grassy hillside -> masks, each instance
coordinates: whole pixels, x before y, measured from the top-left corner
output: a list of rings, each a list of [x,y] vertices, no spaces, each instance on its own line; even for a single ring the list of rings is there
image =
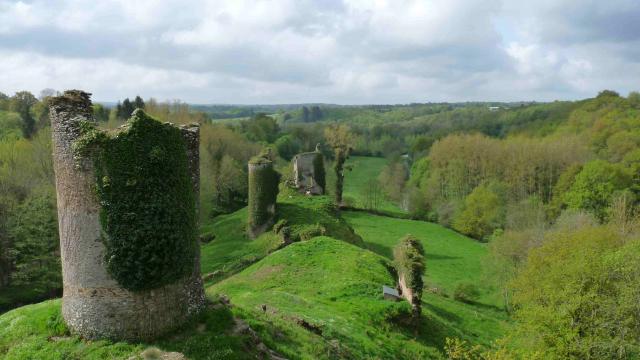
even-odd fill
[[[204,238],[214,238],[210,242],[202,246],[201,261],[203,274],[217,272],[217,276],[211,280],[217,281],[233,274],[262,258],[282,245],[282,241],[272,232],[266,232],[253,241],[244,233],[247,225],[247,210],[245,208],[231,214],[220,216],[202,227],[201,231]],[[292,237],[320,228],[324,230],[325,234],[351,243],[362,244],[362,240],[358,237],[344,220],[338,216],[329,196],[309,197],[301,196],[291,191],[283,190],[278,199],[278,213],[280,219],[286,219],[288,225],[292,231]]]
[[[400,219],[372,215],[361,212],[343,212],[343,216],[354,229],[363,239],[367,248],[389,259],[392,259],[392,250],[400,238],[406,234],[413,234],[421,241],[426,253],[425,291],[423,297],[424,309],[432,312],[450,327],[450,337],[459,332],[458,336],[467,338],[474,343],[488,344],[505,333],[509,326],[508,317],[503,310],[498,291],[484,281],[482,270],[482,262],[487,250],[485,245],[439,225],[420,221]],[[457,285],[463,283],[474,284],[479,291],[479,297],[475,303],[468,304],[453,300],[452,295]]]
[[[453,300],[450,293],[458,282],[465,281],[481,284],[480,262],[485,250],[483,245],[434,224],[371,215],[360,212],[337,212],[328,197],[307,197],[284,191],[279,198],[280,218],[286,219],[294,235],[323,228],[324,235],[281,248],[280,239],[269,231],[253,241],[245,237],[246,209],[220,217],[202,227],[202,236],[214,239],[202,246],[202,273],[218,272],[207,281],[207,294],[213,305],[203,314],[184,327],[153,343],[115,343],[107,341],[86,341],[69,334],[60,317],[60,300],[49,301],[16,309],[0,316],[0,357],[11,359],[130,359],[152,345],[166,351],[180,351],[191,359],[240,359],[264,356],[264,346],[258,350],[256,336],[269,348],[290,359],[377,358],[415,359],[441,358],[446,337],[459,337],[474,343],[487,344],[505,333],[508,325],[507,318],[497,306],[496,295],[490,287],[479,286],[482,294],[478,303],[468,304]],[[391,249],[397,240],[406,233],[412,233],[422,240],[427,252],[426,286],[440,290],[424,293],[423,316],[418,326],[409,326],[407,321],[410,310],[408,303],[387,301],[382,298],[381,285],[394,285],[395,281],[391,264]],[[241,318],[254,331],[238,331],[238,322]],[[218,301],[223,295],[231,300],[231,307],[220,306]]]
[[[337,357],[364,358],[422,358],[436,356],[437,352],[435,348],[411,340],[411,334],[395,323],[394,318],[409,312],[408,304],[390,302],[382,299],[381,288],[382,284],[393,285],[394,279],[388,269],[389,264],[384,258],[358,247],[327,237],[320,237],[307,241],[293,244],[273,254],[237,275],[209,288],[208,294],[222,293],[230,297],[233,304],[241,309],[238,313],[248,318],[268,345],[289,358],[312,359]],[[300,325],[303,321],[309,324],[308,329]]]
[[[495,296],[495,289],[482,285],[482,267],[481,262],[487,251],[485,244],[472,240],[450,229],[441,226],[437,224],[414,220],[398,219],[352,211],[341,214],[347,221],[364,240],[367,248],[385,257],[392,259],[392,250],[402,236],[409,234],[415,235],[422,243],[426,252],[427,269],[425,279],[426,287],[436,287],[451,293],[458,282],[470,282],[479,285],[482,295],[481,302],[492,305],[498,305],[498,300]]]
[[[345,166],[351,167],[351,171],[346,171],[343,196],[346,199],[353,199],[355,208],[364,208],[365,204],[364,197],[367,190],[367,183],[372,180],[377,182],[379,174],[387,163],[387,159],[383,158],[375,157],[351,156],[347,161]],[[382,198],[378,210],[395,214],[401,214],[405,213],[398,205],[386,199]]]
[[[60,314],[60,300],[52,300],[16,309],[0,316],[0,358],[7,360],[58,359],[142,359],[141,353],[150,347],[157,347],[167,352],[180,352],[191,359],[254,359],[259,355],[250,336],[233,333],[234,321],[231,313],[227,307],[211,307],[187,325],[164,338],[151,343],[136,343],[114,342],[105,340],[97,341],[88,341],[69,334]]]

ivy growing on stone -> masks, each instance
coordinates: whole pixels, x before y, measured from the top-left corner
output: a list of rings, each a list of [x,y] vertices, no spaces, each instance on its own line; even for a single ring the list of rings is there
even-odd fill
[[[315,180],[322,189],[326,193],[326,179],[324,164],[324,159],[321,153],[317,152],[313,160],[313,164]]]
[[[249,232],[252,237],[257,235],[262,232],[273,223],[275,216],[275,206],[279,188],[280,174],[274,170],[272,161],[265,155],[259,155],[249,160],[249,183],[248,222]]]
[[[423,282],[422,277],[425,270],[425,253],[421,243],[413,235],[407,235],[401,239],[394,249],[394,260],[399,276],[404,278],[406,286],[411,289],[413,296],[412,306],[419,311],[422,291],[423,289]]]
[[[190,274],[193,270],[197,242],[195,196],[188,163],[185,144],[180,129],[170,124],[163,124],[138,109],[125,126],[114,134],[109,134],[88,124],[82,126],[83,136],[74,143],[74,154],[79,157],[90,156],[93,160],[96,178],[96,192],[101,206],[100,219],[104,233],[103,238],[106,250],[105,258],[108,272],[122,287],[135,291],[155,288],[172,283]]]

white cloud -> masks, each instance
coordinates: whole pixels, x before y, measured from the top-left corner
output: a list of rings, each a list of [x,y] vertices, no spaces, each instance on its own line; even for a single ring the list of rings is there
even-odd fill
[[[113,100],[137,94],[162,98],[180,98],[188,101],[246,103],[303,102],[376,103],[427,101],[504,100],[575,98],[593,95],[602,88],[614,88],[624,93],[637,87],[640,52],[636,50],[640,44],[640,4],[633,0],[596,1],[542,0],[535,2],[515,2],[503,0],[357,0],[349,1],[277,0],[196,0],[192,1],[160,0],[113,1],[63,0],[0,1],[0,91],[30,90],[36,92],[45,87],[60,88],[79,87],[94,93],[97,100]]]

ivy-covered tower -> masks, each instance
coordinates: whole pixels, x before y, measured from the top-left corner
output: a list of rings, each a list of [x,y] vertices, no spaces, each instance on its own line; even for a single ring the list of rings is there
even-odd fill
[[[280,176],[278,172],[274,170],[272,161],[269,158],[268,154],[256,156],[249,160],[248,167],[248,233],[251,238],[255,238],[273,225],[276,214],[276,201],[279,189],[278,187]]]
[[[205,300],[199,261],[199,245],[197,239],[197,203],[199,188],[199,129],[197,125],[180,127],[156,121],[138,109],[127,124],[112,134],[98,130],[93,123],[90,94],[75,89],[51,100],[50,104],[63,278],[62,314],[68,326],[75,332],[86,338],[135,339],[150,339],[182,324],[191,316],[203,308]]]

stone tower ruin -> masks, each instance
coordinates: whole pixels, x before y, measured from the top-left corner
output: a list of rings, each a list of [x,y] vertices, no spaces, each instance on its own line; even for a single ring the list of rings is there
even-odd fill
[[[248,167],[248,235],[252,238],[256,237],[272,226],[275,220],[276,212],[276,202],[280,177],[279,173],[274,170],[272,161],[265,155],[253,157],[249,162]]]
[[[199,184],[199,129],[197,125],[178,127],[152,119],[138,109],[130,121],[114,136],[96,129],[93,122],[90,94],[75,89],[51,100],[50,105],[63,279],[62,315],[72,331],[88,339],[144,340],[153,338],[180,325],[204,307],[205,297],[200,273],[199,250],[196,233]],[[168,176],[162,180],[158,174],[164,170]],[[174,252],[184,257],[178,264]]]
[[[295,186],[300,192],[307,193],[313,195],[321,195],[325,193],[325,175],[323,155],[318,151],[301,153],[294,156],[292,160],[294,176]]]

